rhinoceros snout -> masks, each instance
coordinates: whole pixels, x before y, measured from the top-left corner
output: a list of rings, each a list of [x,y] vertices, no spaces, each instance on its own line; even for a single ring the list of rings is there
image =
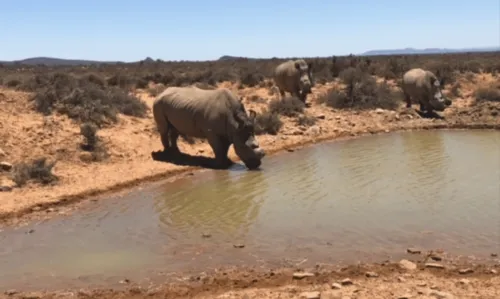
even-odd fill
[[[257,159],[261,159],[265,157],[266,155],[266,153],[262,148],[258,147],[260,148],[256,148],[254,151],[256,155],[259,158]]]
[[[452,102],[450,101],[452,100],[446,99],[444,103],[445,103],[446,106],[451,106]]]

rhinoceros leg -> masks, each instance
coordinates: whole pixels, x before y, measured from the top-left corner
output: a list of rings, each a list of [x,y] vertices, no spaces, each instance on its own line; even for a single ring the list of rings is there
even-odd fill
[[[227,168],[231,166],[233,163],[228,157],[227,155],[229,148],[231,144],[229,140],[227,138],[219,136],[213,135],[215,136],[210,136],[207,138],[208,142],[212,149],[214,153],[216,161],[219,166],[223,168]]]
[[[180,151],[177,144],[177,141],[179,137],[179,133],[176,129],[171,126],[170,127],[168,137],[169,137],[170,143],[169,151],[173,153],[179,153]]]
[[[406,108],[411,108],[412,105],[411,98],[405,91],[404,94],[406,104]]]

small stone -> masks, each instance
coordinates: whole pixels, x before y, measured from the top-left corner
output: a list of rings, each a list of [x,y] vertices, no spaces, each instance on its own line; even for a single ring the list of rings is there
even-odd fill
[[[297,272],[293,274],[293,278],[296,279],[302,279],[308,277],[313,277],[315,276],[314,273],[306,272]]]
[[[340,120],[341,118],[341,116],[336,116],[335,118],[336,120]]]
[[[497,270],[493,269],[492,268],[489,272],[492,274],[496,274],[499,272]]]
[[[5,161],[1,161],[3,162],[0,162],[0,170],[6,171],[10,171],[13,167],[14,166],[10,163]]]
[[[379,274],[378,273],[369,271],[370,272],[366,272],[365,275],[366,277],[373,278],[379,277]]]
[[[405,278],[400,276],[400,277],[397,278],[398,282],[402,282],[400,283],[406,282],[406,279]]]
[[[474,272],[474,270],[470,268],[466,268],[464,269],[459,269],[459,274],[469,274]]]
[[[246,246],[243,244],[233,244],[233,247],[236,248],[243,248]]]
[[[122,279],[124,280],[120,280],[119,283],[122,284],[126,284],[130,283],[130,280],[126,279]]]
[[[203,233],[202,236],[204,238],[210,238],[211,236],[211,234],[209,233]]]
[[[467,285],[471,282],[467,279],[462,279],[458,282],[463,285]]]
[[[342,283],[340,284],[344,286],[348,285],[352,285],[354,283],[348,278],[343,279],[340,283]]]
[[[6,291],[5,290],[4,294],[10,296],[14,295],[19,292],[16,291],[18,290],[12,289],[11,289]]]
[[[498,254],[496,253],[491,253],[491,257],[498,257]]]
[[[304,292],[299,295],[300,298],[309,299],[320,299],[321,297],[321,293],[318,291],[313,291],[311,292]]]
[[[423,287],[427,286],[427,283],[425,282],[418,282],[417,285],[419,287]]]
[[[405,294],[398,296],[395,298],[400,299],[411,299],[412,297],[412,295],[410,294]]]
[[[431,258],[431,259],[435,261],[442,261],[442,257],[437,255],[433,255],[429,257]]]
[[[331,288],[334,289],[340,289],[342,288],[341,284],[337,283],[332,283]]]
[[[316,117],[319,119],[325,119],[325,115],[323,114],[321,114]]]
[[[440,291],[438,291],[434,290],[429,293],[430,296],[433,296],[439,299],[452,299],[456,297],[452,295],[452,294]]]
[[[425,266],[427,268],[442,269],[444,269],[444,265],[437,263],[426,263]]]
[[[421,254],[421,250],[414,248],[408,248],[407,251],[408,253],[413,254]]]
[[[294,149],[289,149],[291,148],[287,149],[288,152],[294,152]]]
[[[417,269],[417,265],[414,263],[410,261],[404,259],[399,262],[399,266],[404,269],[409,270],[413,270]]]
[[[9,186],[6,186],[0,185],[0,192],[8,192],[12,191],[13,188]]]
[[[380,114],[384,113],[386,111],[384,109],[378,108],[376,110],[375,108],[375,113]]]

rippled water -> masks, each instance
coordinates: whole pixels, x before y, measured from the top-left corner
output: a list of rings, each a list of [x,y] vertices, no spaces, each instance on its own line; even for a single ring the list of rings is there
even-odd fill
[[[167,272],[192,270],[199,271],[222,265],[254,264],[266,266],[287,262],[341,262],[370,261],[404,256],[406,247],[414,246],[426,249],[442,248],[452,253],[487,257],[491,253],[500,250],[500,131],[469,131],[430,131],[397,133],[322,144],[293,152],[266,158],[261,171],[246,171],[242,166],[228,171],[204,171],[179,180],[103,201],[75,215],[57,218],[25,228],[6,230],[0,233],[0,288],[6,289],[28,285],[34,287],[76,287],[90,284],[115,283],[124,278],[138,281],[147,277],[155,279]],[[245,248],[235,248],[233,244],[244,244]]]

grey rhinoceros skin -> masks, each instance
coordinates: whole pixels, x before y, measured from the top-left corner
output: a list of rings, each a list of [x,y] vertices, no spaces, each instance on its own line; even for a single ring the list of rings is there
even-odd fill
[[[296,60],[289,60],[280,64],[275,68],[274,75],[274,81],[282,97],[288,92],[292,95],[298,97],[301,101],[305,103],[307,95],[311,93],[311,89],[314,85],[312,75],[312,62],[306,63],[306,61],[302,59]]]
[[[214,152],[217,163],[222,167],[229,167],[232,163],[227,154],[232,143],[236,153],[249,169],[259,168],[262,159],[265,155],[265,151],[259,146],[254,134],[254,124],[256,112],[252,110],[247,113],[243,104],[239,98],[228,89],[224,88],[212,90],[206,90],[193,86],[186,87],[169,87],[155,98],[152,109],[155,122],[161,137],[161,141],[165,151],[179,152],[177,141],[179,135],[206,139]]]
[[[439,80],[437,76],[430,71],[419,68],[415,68],[406,72],[403,76],[402,86],[407,108],[411,108],[412,100],[420,103],[420,110],[431,112],[434,110],[439,111],[444,111],[446,107],[451,106],[451,101],[445,98],[441,90],[444,85],[444,79]]]

